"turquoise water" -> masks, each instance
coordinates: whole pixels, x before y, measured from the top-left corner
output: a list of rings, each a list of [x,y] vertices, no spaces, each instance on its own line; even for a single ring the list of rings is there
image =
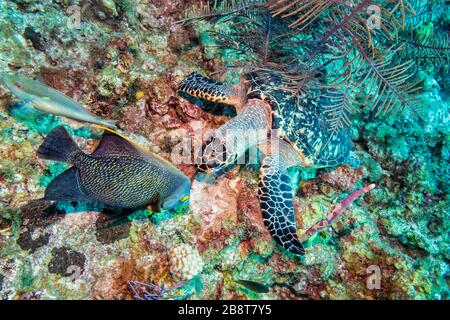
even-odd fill
[[[0,109],[0,298],[5,299],[428,299],[449,299],[449,43],[450,7],[445,1],[376,1],[376,6],[362,0],[314,8],[315,1],[279,1],[212,1],[200,10],[194,1],[0,1]],[[62,125],[81,150],[91,155],[102,138],[103,129],[73,117],[58,116],[43,110],[56,100],[15,81],[7,83],[4,74],[20,74],[60,91],[99,118],[117,119],[121,153],[126,143],[148,156],[162,159],[191,181],[189,198],[176,189],[178,181],[154,178],[149,182],[160,194],[151,198],[143,185],[141,196],[149,201],[137,208],[117,208],[86,192],[92,178],[76,184],[89,200],[41,201],[55,179],[74,164],[40,159],[38,149],[53,130]],[[226,127],[234,139],[250,138],[258,128],[263,141],[227,147],[228,162],[210,155],[208,133],[217,140]],[[144,175],[143,171],[130,177],[125,164],[101,192],[110,192],[117,186],[123,186],[116,200]],[[281,151],[265,148],[281,141]],[[18,85],[22,94],[11,94],[11,86]],[[186,80],[194,72],[206,78]],[[168,206],[166,199],[175,199],[176,207]],[[204,176],[205,166],[213,175]],[[206,167],[204,159],[215,160]],[[162,192],[167,185],[171,194]]]

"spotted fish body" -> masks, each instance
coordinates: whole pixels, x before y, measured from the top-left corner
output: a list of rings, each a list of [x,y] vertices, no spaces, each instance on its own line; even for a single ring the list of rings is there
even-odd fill
[[[174,186],[172,179],[177,177],[156,158],[143,158],[138,155],[120,154],[87,155],[80,151],[71,155],[67,162],[78,169],[79,177],[78,181],[82,191],[91,199],[117,207],[132,208],[145,206],[156,201],[160,198],[164,199],[174,191]]]
[[[106,132],[96,150],[90,155],[86,154],[78,148],[63,127],[57,127],[49,134],[44,143],[37,152],[42,158],[63,161],[72,164],[71,168],[53,180],[46,190],[45,200],[80,200],[97,201],[114,207],[125,208],[142,208],[159,201],[164,204],[167,199],[175,196],[179,200],[189,195],[190,181],[182,172],[166,161],[158,157],[140,150],[126,140],[116,135]]]

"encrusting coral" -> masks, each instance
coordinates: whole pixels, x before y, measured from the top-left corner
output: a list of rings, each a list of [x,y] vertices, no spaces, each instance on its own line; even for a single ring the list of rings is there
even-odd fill
[[[203,270],[203,263],[202,258],[199,254],[197,250],[186,244],[180,244],[169,249],[168,254],[170,271],[172,275],[176,281],[185,281],[190,280],[197,275]]]

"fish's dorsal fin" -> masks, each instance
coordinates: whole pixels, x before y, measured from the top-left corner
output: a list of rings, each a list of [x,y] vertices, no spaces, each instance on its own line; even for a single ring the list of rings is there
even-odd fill
[[[141,156],[140,152],[135,146],[132,142],[111,130],[105,130],[99,144],[96,149],[91,155],[98,156],[112,155],[123,154],[127,154],[132,155]]]
[[[101,147],[103,139],[104,138],[106,133],[110,133],[110,134],[119,138],[121,138],[131,146],[136,154],[140,154],[142,157],[142,153],[139,152],[141,151],[149,155],[157,158],[162,162],[173,169],[178,171],[179,169],[174,165],[170,162],[161,156],[155,153],[149,149],[142,145],[141,145],[134,141],[130,138],[122,134],[117,131],[110,128],[99,125],[94,126],[98,128],[104,130],[104,136],[102,140],[97,148],[94,152],[93,155],[99,155],[100,153],[96,154],[97,150]],[[105,152],[103,151],[98,151],[101,152]],[[117,141],[119,140],[114,140]]]

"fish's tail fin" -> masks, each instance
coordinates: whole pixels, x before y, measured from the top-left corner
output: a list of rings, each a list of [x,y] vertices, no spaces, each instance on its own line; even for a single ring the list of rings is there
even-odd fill
[[[55,128],[48,134],[43,143],[39,148],[37,152],[39,157],[43,159],[59,161],[63,162],[67,161],[69,155],[76,151],[80,150],[74,140],[70,136],[66,129],[61,126]]]

